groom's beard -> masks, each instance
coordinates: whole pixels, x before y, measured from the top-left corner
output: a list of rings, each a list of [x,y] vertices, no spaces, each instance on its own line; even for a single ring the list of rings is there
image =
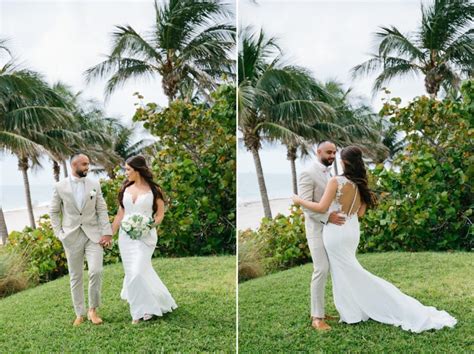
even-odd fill
[[[79,177],[83,178],[81,177],[86,177],[88,172],[89,171],[76,171],[76,173]]]
[[[334,159],[327,159],[321,158],[321,162],[324,166],[328,167],[332,165],[334,161]]]

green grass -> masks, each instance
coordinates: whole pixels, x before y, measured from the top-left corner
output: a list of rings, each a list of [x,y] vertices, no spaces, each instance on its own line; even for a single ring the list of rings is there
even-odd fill
[[[308,352],[340,352],[347,351],[356,352],[441,353],[445,352],[456,353],[474,351],[473,341],[474,331],[474,272],[474,255],[470,253],[402,253],[392,252],[379,254],[366,254],[357,256],[361,263],[367,270],[391,282],[407,294],[416,298],[424,304],[445,310],[458,319],[458,323],[453,329],[447,328],[437,331],[430,331],[417,334],[406,332],[397,327],[378,323],[372,320],[362,323],[351,325],[330,321],[332,331],[321,333],[310,328],[309,313],[309,284],[313,266],[309,264],[239,284],[239,353],[270,351],[291,352],[299,351]],[[332,299],[331,281],[329,277],[326,295],[326,310],[328,314],[337,314]]]
[[[65,351],[102,352],[112,352],[213,351],[235,352],[235,257],[230,256],[222,257],[205,257],[162,259],[153,260],[154,267],[178,304],[178,309],[158,319],[141,323],[136,326],[131,325],[131,320],[128,304],[119,298],[123,277],[122,265],[118,264],[105,267],[102,294],[102,305],[99,312],[105,322],[102,326],[95,326],[88,322],[76,328],[71,326],[74,316],[71,302],[68,276],[55,281],[30,289],[0,300],[0,352],[61,352]]]

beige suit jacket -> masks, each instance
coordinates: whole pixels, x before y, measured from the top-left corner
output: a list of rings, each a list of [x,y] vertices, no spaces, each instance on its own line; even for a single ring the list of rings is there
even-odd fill
[[[323,195],[330,176],[328,172],[324,173],[322,166],[316,163],[314,163],[309,169],[301,173],[299,180],[299,195],[302,199],[314,202],[319,202]],[[314,231],[319,233],[322,231],[322,227],[328,220],[329,213],[317,213],[303,207],[303,209],[305,216],[306,232],[307,236],[314,235]]]
[[[107,207],[101,191],[100,183],[85,178],[85,188],[84,201],[82,206],[78,206],[73,194],[70,178],[66,178],[55,184],[53,196],[50,206],[50,215],[51,223],[55,236],[62,241],[78,234],[81,228],[91,241],[98,243],[100,239],[103,235],[112,235],[112,231],[108,216]]]

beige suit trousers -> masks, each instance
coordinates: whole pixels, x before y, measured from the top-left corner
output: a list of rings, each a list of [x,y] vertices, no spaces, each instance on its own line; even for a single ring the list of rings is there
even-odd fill
[[[84,297],[83,277],[84,261],[85,257],[87,260],[89,280],[88,292],[89,308],[96,308],[100,306],[100,301],[103,264],[103,249],[101,245],[90,240],[80,228],[77,236],[65,238],[62,242],[66,254],[70,279],[70,285],[74,309],[77,316],[84,316],[86,312]]]

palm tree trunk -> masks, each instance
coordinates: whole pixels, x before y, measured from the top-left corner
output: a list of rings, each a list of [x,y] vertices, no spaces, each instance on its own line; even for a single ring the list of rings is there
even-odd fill
[[[263,171],[260,158],[258,153],[258,149],[254,148],[250,148],[251,152],[252,153],[256,169],[258,183],[261,197],[264,210],[264,214],[266,218],[272,219],[272,215],[269,200],[267,191],[264,178]]]
[[[57,161],[54,160],[53,163],[53,169],[54,177],[56,182],[59,182],[60,176],[60,166]]]
[[[2,207],[0,205],[0,238],[2,245],[5,245],[7,242],[8,236],[8,232],[6,223]]]
[[[27,205],[27,208],[30,221],[30,225],[34,230],[36,227],[31,198],[31,194],[28,176],[27,172],[29,167],[28,164],[28,159],[24,157],[19,158],[19,163],[18,165],[20,170],[21,170],[23,177],[25,193]]]
[[[66,160],[64,160],[62,161],[63,167],[63,171],[65,179],[66,178],[68,177],[68,173],[67,168]]]
[[[287,146],[287,158],[290,162],[292,177],[292,181],[293,193],[297,195],[298,193],[297,180],[296,163],[295,163],[297,156],[297,148],[293,146]]]
[[[336,177],[339,173],[338,172],[337,157],[336,155],[333,163],[333,164],[335,172]]]
[[[293,160],[290,160],[292,176],[293,192],[293,193],[297,195],[298,194],[297,179],[296,165],[295,163],[296,159],[291,159]]]

